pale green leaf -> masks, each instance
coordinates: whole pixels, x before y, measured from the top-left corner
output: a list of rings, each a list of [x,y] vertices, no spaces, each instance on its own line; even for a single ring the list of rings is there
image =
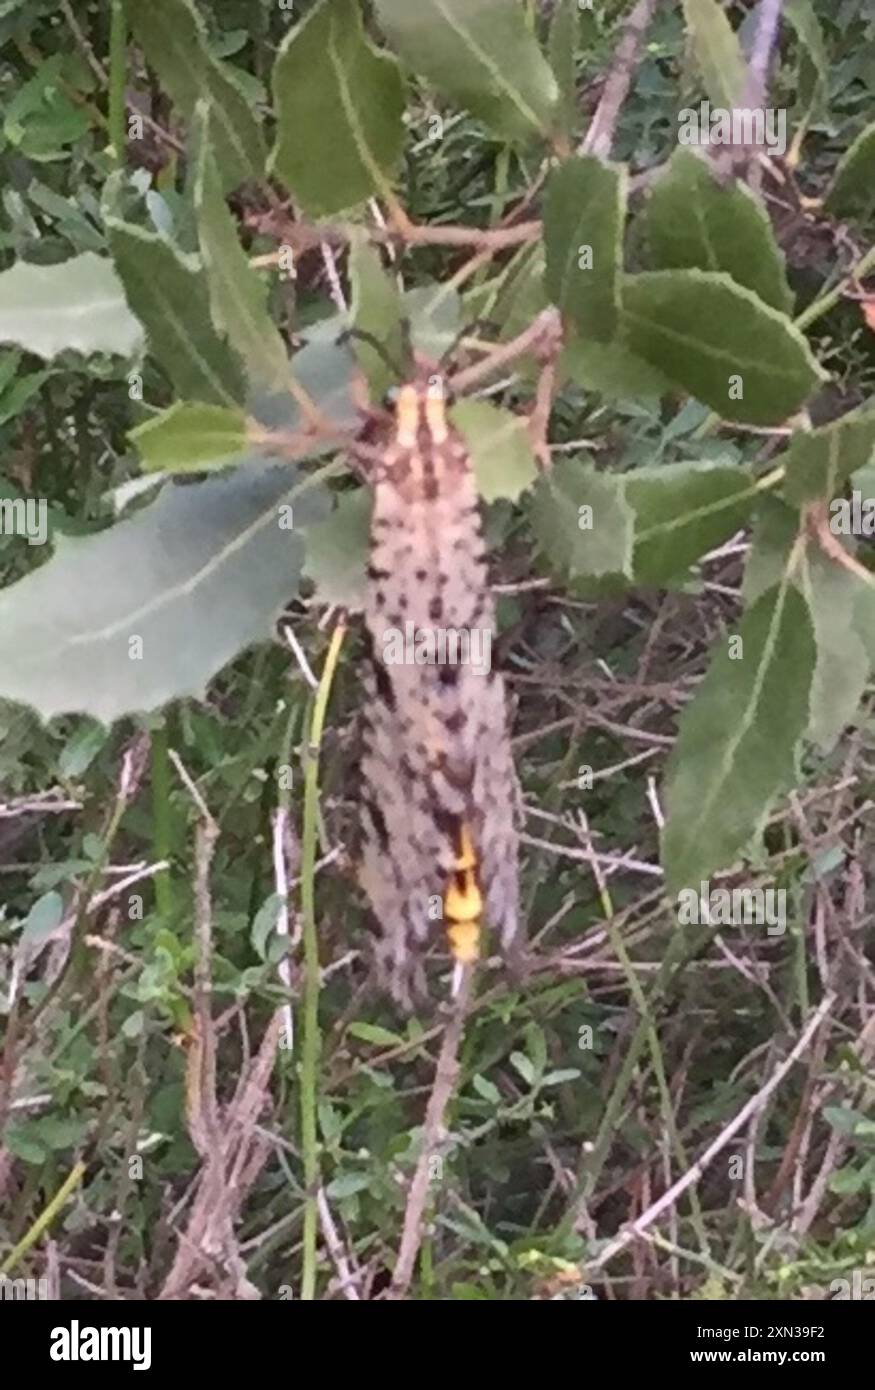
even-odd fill
[[[741,101],[745,89],[747,69],[738,39],[731,26],[720,0],[683,0],[685,20],[693,41],[693,48],[705,91],[712,102],[724,108],[731,108]]]
[[[314,583],[317,601],[354,611],[363,608],[370,537],[370,523],[373,506],[371,490],[363,487],[340,494],[335,509],[327,519],[313,526],[308,533],[304,574]]]
[[[139,451],[145,471],[187,472],[207,470],[229,465],[242,454],[246,446],[246,418],[243,412],[222,407],[190,402],[177,402],[165,411],[129,432],[129,439]]]
[[[504,498],[514,501],[532,484],[539,474],[525,420],[512,412],[482,400],[467,399],[457,403],[449,412],[450,419],[463,436],[469,449],[479,492],[484,501],[489,502]]]
[[[126,303],[125,290],[111,261],[89,251],[66,261],[52,266],[40,266],[20,261],[0,274],[0,342],[14,343],[48,361],[63,351],[72,350],[83,354],[102,353],[130,357],[141,349],[144,330]]]
[[[270,637],[277,614],[295,591],[302,564],[305,526],[326,513],[324,490],[307,482],[296,487],[294,469],[248,466],[194,485],[167,484],[153,504],[100,533],[83,538],[60,537],[53,559],[0,593],[0,696],[31,705],[46,719],[63,712],[85,712],[106,724],[126,713],[154,709],[181,695],[201,696],[209,679],[245,646]]]
[[[540,549],[552,567],[571,576],[631,576],[634,530],[634,514],[625,499],[623,482],[619,478],[598,472],[577,458],[564,459],[541,479],[531,501],[531,520]]]

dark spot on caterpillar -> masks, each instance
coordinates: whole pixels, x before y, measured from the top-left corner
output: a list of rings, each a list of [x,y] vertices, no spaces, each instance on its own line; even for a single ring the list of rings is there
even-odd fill
[[[435,596],[430,600],[429,607],[429,618],[433,621],[439,621],[443,615],[443,599],[439,596]]]
[[[367,577],[373,581],[390,579],[390,570],[380,568],[370,563],[367,568]]]
[[[372,800],[367,800],[365,804],[365,808],[371,820],[379,842],[381,851],[387,853],[389,848],[389,836],[385,820],[378,804]]]
[[[377,692],[390,711],[394,714],[396,707],[395,696],[391,681],[384,666],[379,661],[375,661],[373,667]]]
[[[438,680],[440,685],[452,688],[458,684],[459,676],[458,668],[447,666],[441,666],[438,672]]]
[[[431,809],[430,814],[439,832],[443,835],[458,849],[460,841],[460,821],[458,816],[448,811],[439,804],[435,804]]]
[[[447,731],[453,734],[460,732],[465,726],[467,722],[467,716],[463,709],[458,709],[444,721]]]

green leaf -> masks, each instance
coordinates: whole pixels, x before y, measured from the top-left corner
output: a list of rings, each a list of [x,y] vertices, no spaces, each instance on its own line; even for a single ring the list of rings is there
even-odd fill
[[[688,149],[679,148],[673,155],[663,176],[656,182],[646,207],[645,226],[655,270],[696,268],[707,271],[726,271],[737,284],[747,287],[773,308],[790,314],[794,299],[786,280],[784,258],[776,242],[768,216],[757,198],[740,182],[722,187],[706,159]]]
[[[250,928],[250,939],[254,950],[261,960],[266,960],[270,941],[275,933],[280,911],[284,903],[283,896],[273,892],[262,904],[256,913]]]
[[[383,1027],[360,1021],[350,1023],[346,1030],[346,1034],[381,1047],[390,1047],[405,1046],[406,1040],[400,1035]]]
[[[845,728],[855,717],[869,679],[870,665],[866,649],[855,625],[857,597],[866,586],[858,577],[810,547],[801,563],[799,581],[812,618],[817,649],[817,662],[811,689],[808,735],[825,755],[830,751]]]
[[[576,337],[567,342],[560,357],[556,372],[560,379],[566,376],[585,389],[597,392],[612,400],[620,400],[640,396],[661,396],[672,390],[672,384],[658,368],[632,353],[620,340],[604,343],[589,340],[585,337]]]
[[[525,1054],[518,1051],[515,1051],[510,1054],[510,1062],[518,1073],[526,1083],[530,1086],[534,1083],[535,1077],[535,1069],[531,1061]]]
[[[18,1127],[14,1125],[9,1125],[5,1135],[5,1143],[12,1154],[24,1162],[34,1164],[43,1164],[48,1156],[48,1150],[33,1137],[30,1131],[32,1127]]]
[[[692,37],[695,56],[707,96],[717,105],[730,109],[741,102],[746,84],[746,66],[739,42],[719,0],[682,0],[686,23]]]
[[[392,56],[375,48],[365,36],[357,0],[323,0],[284,40],[274,65],[272,81],[277,122],[277,141],[270,158],[271,171],[285,182],[306,211],[315,216],[327,216],[354,207],[376,193],[385,193],[404,144],[404,92],[398,64]]]
[[[371,1185],[372,1179],[368,1173],[353,1173],[340,1174],[328,1183],[326,1194],[331,1200],[338,1201],[353,1196],[360,1192],[368,1190]]]
[[[58,265],[39,266],[19,261],[8,270],[0,273],[0,341],[13,343],[49,361],[62,351],[72,350],[85,354],[102,353],[131,357],[142,347],[143,328],[127,305],[123,286],[110,259],[86,252]]]
[[[349,250],[348,271],[352,293],[352,319],[355,328],[367,333],[381,343],[386,354],[385,358],[366,342],[352,338],[351,345],[367,381],[372,401],[380,402],[389,387],[398,380],[398,372],[406,373],[402,323],[402,307],[396,284],[384,267],[378,252],[358,236]]]
[[[498,1088],[494,1084],[481,1074],[477,1073],[472,1080],[472,1084],[473,1088],[480,1097],[492,1105],[496,1105],[500,1104],[501,1098],[501,1094]]]
[[[548,56],[558,86],[558,98],[555,121],[556,130],[564,137],[570,136],[579,120],[576,95],[575,53],[578,39],[580,11],[576,0],[558,0],[550,26],[548,42]]]
[[[225,192],[246,181],[260,178],[264,170],[265,151],[261,129],[232,70],[216,58],[207,43],[203,21],[191,0],[126,0],[125,8],[132,30],[146,57],[183,117],[190,121],[198,100],[208,97],[215,113],[214,141],[219,172]]]
[[[106,724],[128,712],[152,710],[181,695],[202,695],[207,681],[245,646],[271,636],[276,615],[295,591],[303,557],[303,533],[308,523],[326,514],[324,490],[307,482],[296,488],[293,468],[245,467],[194,485],[167,485],[152,504],[101,533],[83,538],[59,537],[54,559],[0,593],[0,696],[32,705],[46,720],[61,712],[86,712]]]
[[[107,743],[107,732],[103,726],[86,720],[82,722],[67,742],[58,757],[58,774],[62,779],[76,779],[82,776]]]
[[[371,489],[363,487],[340,494],[336,507],[329,517],[309,530],[304,575],[314,583],[318,602],[355,611],[363,608],[366,585],[366,573],[370,541],[370,521],[373,507]]]
[[[779,458],[786,470],[783,494],[789,503],[799,506],[817,499],[829,500],[842,492],[850,475],[869,462],[875,449],[875,410],[865,408],[848,414],[822,427],[808,432],[799,432],[792,437],[789,447]]]
[[[57,891],[50,891],[39,898],[32,906],[24,923],[21,938],[22,942],[32,946],[44,941],[57,929],[63,919],[63,899]]]
[[[458,292],[447,284],[429,285],[425,284],[406,291],[403,297],[403,316],[409,320],[411,340],[416,352],[433,361],[438,361],[456,341],[460,330],[462,305]]]
[[[623,575],[631,579],[634,515],[625,498],[622,479],[600,473],[579,459],[570,458],[562,461],[539,482],[531,503],[531,522],[540,548],[553,568],[571,575],[596,576]]]
[[[195,172],[194,198],[197,217],[199,242],[209,290],[211,314],[214,327],[226,337],[243,362],[252,389],[279,389],[288,384],[290,369],[286,347],[267,310],[267,285],[249,265],[248,259],[239,242],[236,223],[225,202],[222,185],[213,151],[217,114],[207,102],[198,102],[194,119],[198,150]]]
[[[846,1106],[834,1106],[828,1105],[823,1108],[823,1117],[831,1127],[841,1134],[851,1137],[856,1134],[860,1125],[865,1122],[867,1117],[861,1112]]]
[[[638,470],[626,476],[625,497],[635,513],[634,581],[639,584],[660,584],[685,571],[704,554],[734,534],[746,521],[760,495],[750,474],[741,468],[706,462],[676,464]]]
[[[344,430],[359,423],[359,411],[353,396],[352,385],[355,368],[355,359],[348,344],[337,340],[347,324],[338,316],[308,328],[303,334],[306,343],[291,359],[291,371],[295,381],[333,428]],[[276,392],[258,392],[247,403],[250,414],[268,430],[278,431],[285,435],[301,431],[309,425],[299,404],[289,389]],[[306,456],[314,457],[337,448],[337,440],[330,435],[316,433],[307,444]]]
[[[784,0],[783,16],[795,31],[798,40],[805,50],[815,71],[818,83],[823,87],[827,83],[829,72],[829,65],[820,21],[810,0]]]
[[[246,447],[246,418],[243,412],[222,407],[189,402],[177,402],[165,411],[129,432],[128,437],[140,453],[144,471],[186,472],[199,471],[226,466],[238,459]]]
[[[875,207],[875,121],[862,131],[838,163],[832,185],[825,199],[825,209],[836,217],[850,217],[867,220]]]
[[[46,370],[22,375],[0,394],[0,425],[5,424],[23,412],[28,403],[50,376],[50,372]]]
[[[511,141],[527,141],[537,136],[550,137],[559,96],[557,83],[517,0],[416,0],[375,0],[376,14],[389,41],[411,67],[449,97],[479,117],[499,135]]]
[[[233,408],[245,398],[245,390],[239,364],[227,343],[216,332],[210,318],[207,276],[198,258],[181,252],[161,236],[110,216],[106,220],[111,247],[128,300],[147,331],[149,354],[161,365],[179,397],[217,403]]]
[[[742,644],[732,657],[729,642],[718,652],[698,690],[681,717],[677,741],[669,765],[666,792],[667,823],[663,839],[663,859],[668,893],[699,884],[713,872],[731,866],[752,841],[758,841],[773,803],[794,781],[797,746],[808,724],[810,690],[816,655],[810,618],[804,600],[786,579],[765,593],[744,616],[736,630]]]
[[[871,665],[859,621],[867,600],[871,608],[875,594],[860,578],[821,553],[817,545],[810,544],[794,572],[793,581],[806,602],[811,617],[817,654],[817,660],[810,692],[810,714],[807,736],[817,743],[824,754],[831,750],[845,726],[853,720],[865,689]],[[774,496],[763,500],[752,537],[744,575],[743,596],[748,605],[779,581],[787,568],[799,530],[800,516]]]
[[[480,496],[488,503],[503,498],[515,501],[538,477],[538,469],[525,420],[510,411],[481,400],[467,399],[456,404],[449,412],[450,420],[462,434],[468,446]]]
[[[779,424],[799,409],[815,385],[827,377],[812,355],[804,337],[786,316],[769,307],[748,290],[735,284],[728,275],[692,269],[654,272],[625,277],[623,292],[623,319],[628,346],[725,419],[764,425]]]
[[[13,94],[6,104],[2,132],[5,140],[19,156],[31,161],[49,162],[66,157],[65,147],[81,139],[91,127],[91,117],[88,109],[81,109],[70,100],[67,91],[75,88],[64,69],[66,60],[62,54],[56,54],[41,63],[32,78],[12,90]]]
[[[619,309],[619,280],[621,265],[621,234],[625,216],[626,174],[622,166],[609,165],[594,156],[569,158],[551,173],[546,190],[544,212],[544,238],[546,249],[545,285],[552,301],[588,340],[609,341],[615,334]]]

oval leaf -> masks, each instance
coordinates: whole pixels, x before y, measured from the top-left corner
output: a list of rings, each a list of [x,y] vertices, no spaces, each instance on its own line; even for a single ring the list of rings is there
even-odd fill
[[[662,855],[668,892],[675,893],[686,886],[696,889],[712,872],[731,866],[751,842],[759,837],[775,799],[794,782],[797,746],[809,723],[809,696],[816,655],[810,618],[804,600],[786,580],[766,592],[743,618],[736,632],[742,643],[732,658],[728,642],[719,652],[682,718],[668,773],[666,793],[667,818]]]
[[[623,290],[623,321],[629,347],[725,419],[765,425],[780,423],[797,411],[818,382],[826,378],[803,337],[786,316],[765,305],[757,296],[732,281],[726,273],[708,273],[696,269],[654,272],[626,277]]]
[[[467,109],[484,120],[496,133],[510,140],[527,141],[538,135],[547,138],[550,134],[559,97],[557,83],[517,0],[384,0],[374,0],[381,26],[391,43],[414,70]]]
[[[327,216],[352,207],[384,189],[400,156],[404,138],[404,94],[398,65],[392,56],[376,50],[364,36],[361,13],[355,0],[324,0],[290,33],[282,45],[274,67],[272,81],[277,120],[277,141],[271,156],[271,169],[287,184],[305,209],[314,216]]]

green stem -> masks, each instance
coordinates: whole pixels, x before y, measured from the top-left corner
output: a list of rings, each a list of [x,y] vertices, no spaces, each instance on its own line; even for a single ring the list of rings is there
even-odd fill
[[[315,1296],[316,1274],[317,1210],[316,1199],[319,1173],[317,1139],[318,1067],[321,1044],[318,1019],[319,979],[318,939],[316,930],[314,881],[317,843],[319,754],[329,695],[345,631],[345,624],[342,619],[334,630],[314,701],[306,757],[303,816],[301,870],[301,905],[304,958],[302,1046],[300,1076],[301,1096],[301,1144],[305,1191],[301,1300],[312,1301]]]
[[[151,735],[151,775],[152,797],[153,851],[156,861],[170,860],[172,845],[170,807],[170,791],[171,783],[168,750],[168,739],[166,722],[162,719]],[[154,876],[156,906],[166,924],[172,918],[173,896],[169,867]]]
[[[48,1227],[57,1215],[67,1198],[85,1174],[85,1164],[77,1162],[61,1187],[23,1237],[16,1245],[0,1267],[0,1275],[5,1275],[14,1268],[20,1259]]]
[[[125,94],[127,25],[123,0],[112,0],[109,48],[109,94],[108,115],[109,137],[115,165],[120,168],[124,165],[126,147],[125,108]]]

